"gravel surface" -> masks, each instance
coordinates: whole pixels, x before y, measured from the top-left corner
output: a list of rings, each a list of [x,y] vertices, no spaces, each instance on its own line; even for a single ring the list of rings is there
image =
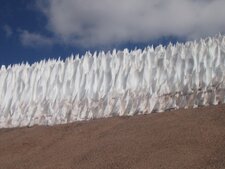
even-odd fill
[[[156,113],[148,115],[139,115],[132,117],[116,117],[104,119],[93,120],[86,122],[80,122],[64,125],[58,125],[53,127],[39,126],[28,128],[0,129],[0,169],[225,169],[225,105],[219,105],[195,109],[179,110],[161,113]]]

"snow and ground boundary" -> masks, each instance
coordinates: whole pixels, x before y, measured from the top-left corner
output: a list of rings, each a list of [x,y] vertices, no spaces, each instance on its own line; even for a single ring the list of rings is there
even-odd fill
[[[0,128],[31,126],[36,124],[41,125],[50,125],[67,123],[76,121],[115,116],[133,115],[140,113],[162,112],[170,109],[174,109],[212,105],[225,102],[225,36],[219,35],[215,37],[203,39],[197,42],[188,42],[184,44],[168,45],[167,47],[159,46],[154,49],[153,47],[148,47],[143,50],[137,50],[129,51],[126,49],[122,51],[115,51],[106,53],[102,52],[92,54],[88,52],[80,58],[72,56],[64,61],[60,60],[50,60],[32,64],[13,65],[6,68],[3,65],[0,70]]]

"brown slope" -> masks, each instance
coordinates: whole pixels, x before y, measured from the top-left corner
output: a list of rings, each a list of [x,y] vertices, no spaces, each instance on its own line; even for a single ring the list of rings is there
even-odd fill
[[[131,117],[113,118],[94,120],[87,122],[79,122],[67,125],[60,125],[52,127],[35,126],[31,128],[5,129],[0,129],[0,168],[5,169],[102,169],[182,169],[204,169],[225,169],[225,105],[220,105],[196,109],[180,110],[171,112],[150,114]]]

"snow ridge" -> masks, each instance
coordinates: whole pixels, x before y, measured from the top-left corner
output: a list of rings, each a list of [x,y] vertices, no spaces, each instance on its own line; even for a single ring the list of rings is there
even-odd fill
[[[225,102],[225,36],[219,35],[215,37],[203,39],[198,42],[194,41],[183,44],[169,45],[167,47],[159,46],[155,48],[151,47],[130,51],[126,49],[122,51],[114,51],[106,53],[102,52],[92,54],[88,52],[80,58],[72,56],[64,61],[56,60],[41,61],[32,65],[27,64],[13,65],[6,68],[3,65],[0,70],[0,128],[30,126],[37,124],[40,125],[52,125],[112,116],[120,116],[140,114],[155,112],[162,112],[166,110],[216,104]]]

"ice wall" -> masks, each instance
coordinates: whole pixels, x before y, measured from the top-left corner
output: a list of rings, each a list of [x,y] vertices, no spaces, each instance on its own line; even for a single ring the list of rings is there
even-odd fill
[[[3,65],[0,70],[0,128],[24,126],[31,126],[35,124],[44,125],[51,125],[95,118],[140,114],[165,111],[171,109],[194,107],[205,105],[225,103],[225,36],[219,36],[209,38],[195,42],[188,42],[184,44],[169,45],[165,48],[161,46],[155,48],[149,47],[143,50],[135,50],[130,52],[126,49],[123,51],[115,51],[107,53],[101,52],[97,54],[86,53],[81,59],[77,56],[68,58],[64,62],[60,60],[54,60],[42,61],[32,65],[26,64],[9,66],[7,69]]]

